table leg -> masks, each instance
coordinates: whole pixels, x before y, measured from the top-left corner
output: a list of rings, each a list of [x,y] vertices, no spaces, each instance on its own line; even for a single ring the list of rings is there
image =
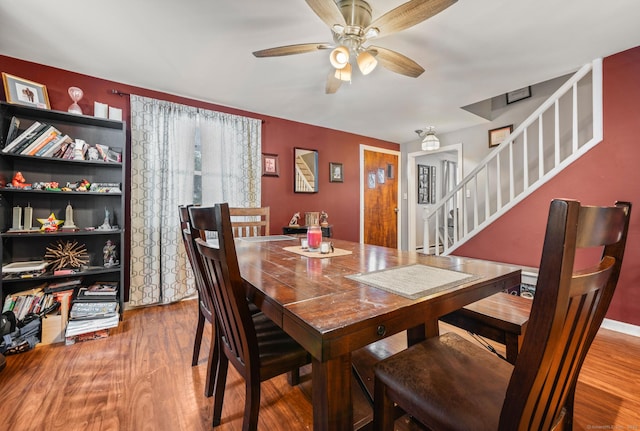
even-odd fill
[[[353,408],[351,394],[351,353],[325,362],[321,362],[314,358],[312,362],[312,392],[313,414],[313,425],[314,431],[353,431]]]
[[[422,324],[407,330],[407,345],[410,346],[418,343],[425,340],[427,338],[435,337],[439,335],[438,319],[431,319]]]

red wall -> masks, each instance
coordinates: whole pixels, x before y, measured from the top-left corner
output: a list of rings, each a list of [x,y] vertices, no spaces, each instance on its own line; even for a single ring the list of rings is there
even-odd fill
[[[550,201],[555,198],[573,198],[590,205],[611,205],[617,200],[633,202],[633,207],[625,256],[617,289],[608,313],[608,318],[640,326],[640,199],[640,78],[640,46],[604,59],[604,138],[602,142],[577,161],[474,238],[457,250],[455,254],[537,267],[539,263],[546,220]]]
[[[66,111],[71,102],[67,92],[68,87],[77,86],[85,92],[79,104],[85,114],[92,115],[95,100],[123,110],[123,117],[129,124],[129,97],[113,94],[112,90],[170,101],[213,110],[263,119],[262,142],[262,152],[279,155],[280,177],[262,177],[262,205],[271,207],[271,229],[274,234],[281,233],[281,228],[287,224],[294,212],[326,211],[335,237],[359,242],[359,143],[387,149],[399,150],[398,144],[366,137],[234,109],[106,80],[20,60],[0,55],[0,71],[46,85],[52,109]],[[303,194],[293,193],[293,147],[319,150],[319,192],[314,194]],[[344,183],[329,183],[329,162],[344,163]]]

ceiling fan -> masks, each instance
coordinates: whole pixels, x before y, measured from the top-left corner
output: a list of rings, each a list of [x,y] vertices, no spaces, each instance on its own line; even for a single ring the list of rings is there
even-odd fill
[[[330,61],[333,68],[328,77],[325,90],[327,94],[336,93],[342,82],[351,80],[351,61],[354,60],[361,72],[365,75],[371,72],[379,62],[382,66],[394,72],[416,78],[424,72],[424,68],[409,58],[397,52],[378,46],[366,45],[370,39],[387,36],[415,25],[435,15],[454,4],[458,0],[410,0],[372,21],[372,9],[367,1],[361,0],[305,0],[311,8],[331,30],[333,37],[333,43],[306,43],[276,47],[252,52],[255,57],[270,57],[299,54],[321,50],[331,49]]]

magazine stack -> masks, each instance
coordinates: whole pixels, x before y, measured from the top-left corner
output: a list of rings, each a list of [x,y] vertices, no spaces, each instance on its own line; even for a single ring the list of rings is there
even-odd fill
[[[105,338],[109,336],[109,329],[118,326],[120,315],[119,305],[117,297],[118,282],[97,282],[87,287],[82,287],[78,289],[77,295],[73,302],[69,315],[69,319],[66,330],[65,339],[65,344],[69,345],[81,341]]]

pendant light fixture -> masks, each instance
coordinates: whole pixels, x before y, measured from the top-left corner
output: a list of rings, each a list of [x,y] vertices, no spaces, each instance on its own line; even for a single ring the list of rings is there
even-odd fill
[[[422,140],[421,145],[422,150],[427,151],[435,150],[440,148],[440,143],[439,139],[435,136],[435,127],[431,126],[427,126],[424,130],[420,129],[415,131]]]

